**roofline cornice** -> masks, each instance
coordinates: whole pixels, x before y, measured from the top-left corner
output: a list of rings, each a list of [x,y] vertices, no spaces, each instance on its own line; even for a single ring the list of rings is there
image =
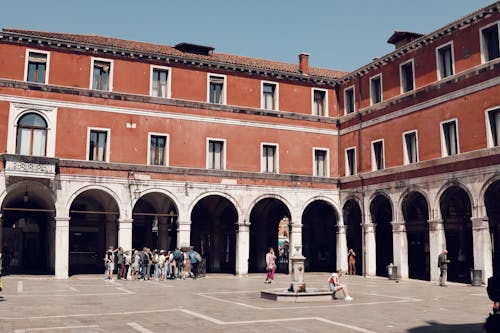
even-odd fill
[[[11,43],[37,45],[40,47],[48,47],[67,51],[80,52],[92,52],[103,56],[129,58],[127,59],[137,60],[161,62],[165,65],[175,65],[175,64],[192,67],[200,67],[214,70],[221,70],[242,73],[249,75],[269,76],[279,80],[291,80],[318,85],[328,85],[334,88],[337,83],[337,78],[332,78],[315,75],[306,75],[298,73],[297,74],[289,72],[222,62],[206,60],[197,58],[183,57],[150,52],[143,52],[135,50],[89,43],[78,42],[54,38],[50,38],[14,32],[2,31],[0,34],[0,41],[6,41]]]
[[[431,33],[425,35],[405,45],[386,55],[376,59],[370,63],[355,70],[342,77],[337,79],[339,85],[345,84],[351,80],[362,77],[370,72],[404,56],[408,53],[430,44],[444,37],[449,35],[458,30],[476,23],[480,20],[500,11],[500,0],[475,12],[451,23]]]

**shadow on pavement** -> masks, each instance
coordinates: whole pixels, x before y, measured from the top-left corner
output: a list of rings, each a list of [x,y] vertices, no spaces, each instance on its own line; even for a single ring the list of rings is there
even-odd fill
[[[483,327],[484,323],[462,324],[444,324],[431,321],[433,322],[427,322],[428,326],[422,326],[413,328],[406,331],[409,333],[432,333],[436,332],[443,333],[479,333],[484,332]]]

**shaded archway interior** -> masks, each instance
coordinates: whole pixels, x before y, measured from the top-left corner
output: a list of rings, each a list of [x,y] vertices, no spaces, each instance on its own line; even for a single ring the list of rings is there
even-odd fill
[[[485,194],[485,204],[486,212],[488,217],[490,233],[491,234],[493,257],[493,271],[494,275],[500,274],[500,180],[497,180],[489,186]]]
[[[429,227],[428,222],[429,216],[429,212],[427,200],[421,193],[415,191],[407,194],[404,198],[402,204],[402,210],[407,236],[409,276],[411,278],[425,280],[430,280],[430,258]]]
[[[265,256],[269,247],[273,247],[277,256],[279,255],[278,245],[279,241],[278,231],[280,222],[285,219],[290,222],[291,215],[288,209],[284,203],[278,199],[274,198],[265,198],[256,203],[250,214],[250,245],[249,268],[249,272],[266,272],[266,267]],[[288,262],[277,260],[277,272],[288,272]]]
[[[18,183],[10,189],[2,205],[1,249],[3,258],[3,274],[54,274],[55,266],[55,207],[51,195],[46,186],[40,183],[27,181]]]
[[[238,220],[237,210],[229,200],[221,196],[215,195],[210,195],[200,200],[193,209],[191,216],[191,244],[206,260],[206,268],[207,272],[214,272],[235,273],[236,249],[236,232]]]
[[[448,266],[448,280],[455,282],[470,283],[470,270],[474,268],[472,227],[471,216],[471,203],[466,191],[458,186],[452,186],[443,193],[440,199],[440,207],[444,226],[446,242],[446,247],[448,251],[448,258],[451,262]]]
[[[393,221],[391,204],[388,198],[382,195],[377,195],[373,200],[370,206],[370,212],[372,217],[372,221],[376,226],[375,234],[376,240],[376,274],[379,276],[387,276],[387,265],[394,262],[393,255],[393,235],[391,222]]]
[[[349,199],[345,204],[343,210],[343,218],[344,224],[346,228],[346,232],[347,248],[352,250],[356,253],[355,261],[356,275],[363,275],[363,259],[362,232],[362,216],[361,209],[357,201],[353,199]]]
[[[104,254],[108,246],[117,247],[118,235],[118,227],[119,209],[117,204],[113,197],[102,190],[92,189],[79,194],[72,203],[70,209],[69,238],[69,274],[88,273],[102,273],[104,268],[103,263]]]
[[[170,251],[175,249],[177,242],[177,221],[178,211],[173,201],[167,196],[161,193],[148,193],[140,198],[134,206],[132,215],[133,219],[132,230],[132,247],[139,250],[145,247],[154,249]]]
[[[327,202],[322,200],[318,200],[309,204],[304,211],[302,219],[302,245],[303,243],[302,254],[306,257],[305,264],[305,270],[312,272],[331,272],[336,270],[336,245],[337,215],[333,206]]]

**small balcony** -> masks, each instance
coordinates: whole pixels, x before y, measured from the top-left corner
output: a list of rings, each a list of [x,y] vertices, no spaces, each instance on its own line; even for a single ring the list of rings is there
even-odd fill
[[[50,182],[54,181],[57,171],[57,167],[59,159],[46,157],[21,155],[8,154],[4,154],[3,157],[5,176],[7,182],[12,183],[18,180],[26,180],[26,178],[42,180],[47,180]]]

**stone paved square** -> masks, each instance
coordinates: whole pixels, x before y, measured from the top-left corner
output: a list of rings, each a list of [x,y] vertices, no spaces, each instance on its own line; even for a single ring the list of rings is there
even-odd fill
[[[452,283],[446,288],[439,287],[435,282],[404,280],[397,283],[383,278],[365,278],[357,276],[344,276],[342,281],[349,286],[354,302],[346,302],[340,299],[326,302],[300,303],[277,302],[260,298],[260,291],[266,289],[284,289],[289,286],[290,276],[278,274],[274,284],[265,285],[263,274],[252,274],[246,277],[221,274],[210,274],[198,280],[136,281],[104,281],[100,275],[79,275],[66,280],[57,280],[50,277],[8,276],[3,278],[4,290],[1,294],[7,299],[0,303],[0,332],[20,333],[43,332],[69,333],[104,332],[150,333],[173,332],[357,332],[373,333],[400,332],[418,333],[439,332],[481,332],[481,327],[491,307],[485,288]],[[328,273],[306,273],[305,279],[308,288],[327,288]]]

